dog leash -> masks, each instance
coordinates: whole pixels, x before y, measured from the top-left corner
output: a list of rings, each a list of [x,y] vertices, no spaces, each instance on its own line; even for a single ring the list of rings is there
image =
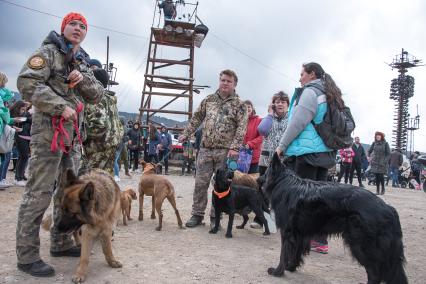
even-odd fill
[[[51,144],[51,152],[56,153],[58,150],[58,137],[59,139],[59,149],[64,153],[69,153],[73,145],[73,141],[70,140],[70,135],[67,131],[64,126],[65,118],[61,116],[53,116],[52,119],[52,125],[54,129],[54,132]],[[77,120],[73,120],[73,128],[76,133],[78,142],[82,145],[82,141]],[[83,111],[84,107],[83,103],[80,102],[77,106],[76,110],[77,116]],[[71,144],[71,146],[67,151],[67,147],[65,145],[65,141]]]

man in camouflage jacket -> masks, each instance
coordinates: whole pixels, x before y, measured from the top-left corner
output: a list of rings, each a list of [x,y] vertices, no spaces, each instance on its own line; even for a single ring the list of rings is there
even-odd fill
[[[54,275],[54,268],[43,262],[40,257],[40,244],[39,231],[43,215],[49,206],[54,189],[54,198],[53,222],[57,222],[57,218],[60,213],[59,207],[64,185],[63,175],[67,169],[72,169],[77,172],[80,152],[78,139],[83,121],[82,103],[96,103],[103,94],[103,87],[94,76],[86,62],[89,58],[88,54],[79,46],[84,39],[87,31],[87,21],[82,15],[75,13],[69,13],[63,20],[61,28],[61,35],[53,31],[49,34],[40,47],[28,60],[20,72],[17,83],[18,88],[24,99],[32,103],[34,107],[31,134],[31,156],[29,164],[29,178],[24,191],[22,201],[19,209],[16,233],[16,250],[18,261],[18,269],[37,277]],[[51,256],[80,256],[80,249],[75,246],[69,234],[63,234],[56,231],[53,226],[51,230]],[[55,120],[58,125],[62,123],[62,130],[66,131],[69,136],[69,140],[62,134],[55,140],[54,135],[60,128],[51,126]],[[61,144],[61,137],[64,138]]]
[[[219,168],[224,168],[227,157],[237,159],[246,131],[248,116],[245,106],[235,91],[238,79],[234,71],[228,70],[224,70],[220,74],[219,90],[205,98],[197,109],[188,125],[179,139],[180,142],[187,140],[199,127],[203,123],[203,129],[200,149],[198,153],[196,171],[195,185],[193,197],[192,216],[186,224],[187,227],[194,227],[201,224],[207,206],[208,196],[208,190],[211,178],[214,172]],[[214,213],[212,208],[210,215],[212,220]]]

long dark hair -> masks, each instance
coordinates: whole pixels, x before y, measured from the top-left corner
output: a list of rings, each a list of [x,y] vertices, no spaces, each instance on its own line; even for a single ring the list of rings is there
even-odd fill
[[[26,107],[26,103],[24,101],[20,100],[18,101],[16,101],[10,108],[10,113],[11,117],[20,117],[22,116],[20,112],[20,110],[22,107]]]
[[[157,132],[157,128],[153,125],[150,125],[149,128],[149,138],[151,141],[156,140],[157,136],[156,137]]]
[[[320,64],[313,62],[303,64],[304,70],[309,74],[314,72],[316,78],[321,80],[324,84],[327,101],[329,103],[335,102],[339,109],[343,109],[345,105],[342,98],[342,94],[340,89],[330,75],[326,73],[323,69]]]

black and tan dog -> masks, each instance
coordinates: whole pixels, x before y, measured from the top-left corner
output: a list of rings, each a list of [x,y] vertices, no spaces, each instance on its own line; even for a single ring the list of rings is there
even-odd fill
[[[276,224],[281,234],[281,251],[279,265],[275,268],[269,268],[268,273],[275,276],[282,276],[285,270],[294,271],[303,263],[303,255],[309,253],[310,247],[310,241],[315,235],[341,236],[344,242],[349,248],[353,256],[366,270],[369,284],[390,283],[401,284],[408,283],[404,268],[405,259],[402,238],[402,231],[397,211],[374,194],[362,188],[331,182],[314,181],[299,178],[294,172],[281,162],[276,153],[265,175],[259,178],[262,189],[269,198],[276,217]]]
[[[123,225],[127,226],[127,220],[132,220],[131,216],[130,218],[131,206],[132,200],[137,200],[137,196],[135,191],[132,189],[128,189],[120,193],[121,194],[120,198],[121,210],[123,218]]]
[[[74,232],[81,226],[81,254],[79,264],[75,274],[71,280],[75,283],[79,283],[84,281],[87,274],[91,243],[95,238],[99,237],[101,241],[103,253],[107,262],[111,267],[116,268],[122,267],[121,263],[115,259],[113,255],[111,242],[112,232],[120,213],[120,191],[119,187],[113,179],[107,172],[99,170],[93,170],[82,176],[76,177],[72,170],[68,170],[66,174],[66,187],[61,202],[61,213],[58,222],[53,225],[61,232]]]
[[[215,176],[214,188],[212,201],[215,211],[215,223],[213,228],[208,233],[216,234],[219,228],[220,218],[220,214],[223,212],[227,213],[229,217],[228,225],[226,235],[227,238],[232,238],[232,231],[234,216],[235,212],[243,216],[243,223],[236,228],[243,229],[249,219],[248,214],[251,210],[255,213],[256,217],[264,227],[265,230],[263,234],[268,235],[270,234],[267,222],[263,214],[263,211],[269,212],[269,211],[260,192],[257,190],[247,186],[231,184],[234,176],[234,172],[224,169],[217,169]]]
[[[177,218],[178,226],[183,230],[182,221],[179,212],[176,206],[175,193],[174,188],[170,181],[164,177],[156,174],[157,170],[157,165],[151,163],[147,163],[143,161],[141,163],[143,167],[143,173],[139,183],[139,221],[143,221],[143,205],[144,195],[152,196],[152,204],[151,219],[155,219],[155,209],[159,217],[159,224],[156,230],[159,231],[162,229],[162,221],[163,217],[162,210],[162,205],[166,197],[174,209]]]

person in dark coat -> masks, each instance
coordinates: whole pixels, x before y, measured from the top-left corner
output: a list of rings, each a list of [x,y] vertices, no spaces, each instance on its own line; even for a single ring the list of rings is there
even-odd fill
[[[384,176],[388,171],[388,166],[390,154],[390,148],[388,143],[386,142],[384,133],[377,131],[375,134],[375,140],[372,144],[368,152],[369,159],[371,168],[371,172],[375,174],[376,178],[376,187],[377,195],[381,194],[382,196],[385,192],[384,181]],[[378,190],[381,184],[381,192]]]
[[[137,120],[132,126],[132,127],[127,133],[128,138],[129,138],[128,143],[128,147],[130,154],[130,158],[132,164],[133,161],[133,171],[135,171],[138,169],[139,157],[139,153],[141,146],[141,141],[142,137],[140,128],[140,124]]]
[[[390,155],[390,159],[389,163],[390,169],[390,173],[392,181],[392,187],[398,187],[399,185],[399,179],[398,181],[399,173],[399,169],[402,165],[403,161],[403,157],[401,152],[396,149],[392,149],[392,151]]]
[[[356,170],[357,177],[359,185],[359,187],[365,187],[362,183],[362,172],[361,170],[363,161],[366,159],[366,155],[365,150],[360,142],[360,138],[359,137],[355,137],[355,141],[352,146],[352,150],[354,151],[355,155],[353,158],[350,175],[349,180],[352,185],[354,172]]]

